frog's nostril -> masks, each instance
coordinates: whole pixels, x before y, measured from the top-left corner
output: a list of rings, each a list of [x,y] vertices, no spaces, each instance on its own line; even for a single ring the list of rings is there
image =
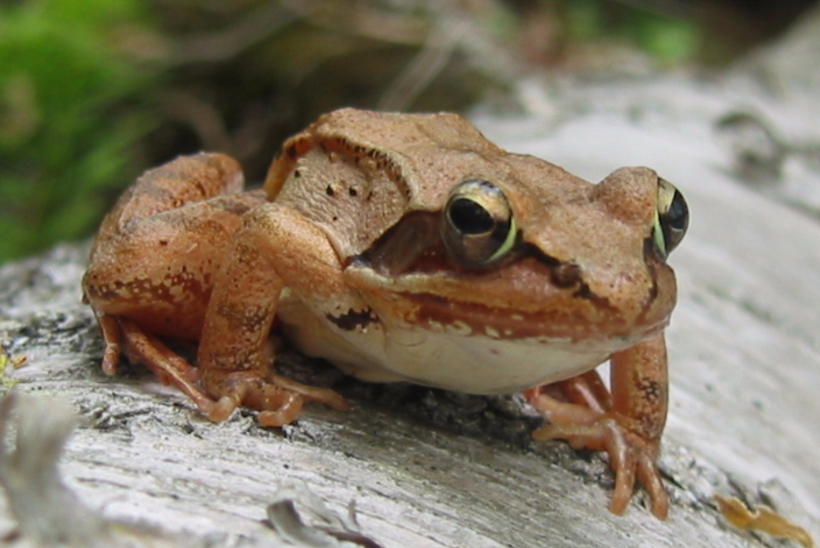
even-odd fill
[[[576,286],[581,280],[581,268],[577,264],[570,262],[564,262],[555,266],[552,271],[552,280],[555,285],[562,288],[568,288]]]

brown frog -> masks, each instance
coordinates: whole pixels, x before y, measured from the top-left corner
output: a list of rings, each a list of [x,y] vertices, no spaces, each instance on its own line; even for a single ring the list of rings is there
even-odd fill
[[[669,503],[655,464],[667,411],[667,360],[663,332],[676,301],[676,278],[664,260],[684,235],[689,218],[684,198],[674,187],[648,168],[622,168],[595,186],[535,157],[510,153],[489,142],[468,122],[456,114],[397,114],[344,109],[325,115],[286,143],[270,169],[263,191],[242,192],[243,176],[237,162],[221,154],[186,156],[144,174],[123,196],[102,224],[83,283],[84,294],[96,313],[106,341],[103,370],[114,375],[121,351],[180,388],[214,421],[224,421],[238,405],[258,409],[260,424],[277,427],[295,420],[305,399],[344,409],[347,402],[332,390],[302,385],[275,372],[270,333],[275,319],[288,340],[305,354],[328,359],[349,374],[371,382],[405,381],[473,394],[523,392],[552,422],[534,433],[536,439],[566,438],[573,446],[607,451],[617,478],[611,511],[624,513],[637,479],[649,490],[656,516],[666,517]],[[164,345],[161,338],[199,340],[196,369]],[[611,360],[612,394],[593,369]]]

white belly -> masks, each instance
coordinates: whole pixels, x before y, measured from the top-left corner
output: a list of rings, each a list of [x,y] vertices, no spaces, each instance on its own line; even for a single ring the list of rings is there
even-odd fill
[[[384,370],[401,380],[472,394],[490,394],[518,392],[537,385],[562,380],[592,369],[608,358],[608,353],[594,352],[581,352],[576,348],[566,348],[566,344],[528,340],[505,341],[479,336],[466,336],[418,330],[397,335],[388,334],[384,339],[384,350],[368,356]],[[347,372],[366,380],[380,381],[378,372],[370,377],[370,369],[363,369],[359,363],[343,363],[337,365]]]
[[[279,316],[288,339],[306,355],[327,359],[349,374],[370,382],[404,381],[472,394],[514,393],[541,384],[562,380],[592,369],[608,359],[611,354],[635,343],[619,340],[574,342],[565,340],[531,338],[510,340],[475,334],[466,335],[451,327],[438,330],[402,325],[373,324],[360,330],[341,330],[323,318],[315,316],[295,299],[280,303]]]

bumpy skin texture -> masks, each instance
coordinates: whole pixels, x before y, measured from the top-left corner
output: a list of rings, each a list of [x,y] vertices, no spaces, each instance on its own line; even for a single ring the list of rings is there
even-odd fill
[[[524,390],[530,402],[548,417],[552,424],[533,433],[537,439],[565,438],[574,446],[608,451],[617,479],[611,510],[621,514],[629,503],[636,479],[649,489],[655,515],[665,517],[669,503],[655,464],[667,409],[667,364],[663,332],[676,299],[674,274],[651,245],[658,208],[658,175],[646,168],[623,168],[595,186],[546,161],[500,150],[457,114],[401,115],[347,109],[330,113],[285,143],[281,156],[271,166],[264,193],[242,193],[242,174],[236,162],[219,154],[203,154],[179,159],[145,174],[127,191],[102,224],[82,287],[98,318],[107,343],[103,369],[113,375],[121,352],[146,365],[187,393],[212,420],[224,420],[240,404],[259,410],[262,425],[279,426],[295,419],[305,399],[344,409],[347,403],[333,391],[302,385],[275,373],[269,335],[275,319],[293,344],[309,355],[326,358],[360,379],[383,382],[402,380],[471,393],[507,393]],[[463,260],[443,241],[448,199],[463,180],[491,181],[514,218],[515,235],[504,258],[485,265]],[[166,347],[159,338],[199,340],[196,369]],[[613,387],[611,396],[593,370],[611,358]]]

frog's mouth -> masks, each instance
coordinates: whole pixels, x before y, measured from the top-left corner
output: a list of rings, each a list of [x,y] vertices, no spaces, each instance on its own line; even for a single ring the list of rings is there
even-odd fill
[[[533,312],[500,309],[473,302],[457,301],[427,293],[400,293],[401,298],[412,304],[411,313],[404,318],[414,325],[469,336],[480,336],[503,340],[515,340],[532,339],[546,341],[564,341],[570,343],[585,341],[618,339],[632,344],[651,337],[662,331],[668,323],[668,313],[649,322],[647,317],[633,323],[611,312],[595,314],[595,318],[579,314],[580,310],[561,307]]]

